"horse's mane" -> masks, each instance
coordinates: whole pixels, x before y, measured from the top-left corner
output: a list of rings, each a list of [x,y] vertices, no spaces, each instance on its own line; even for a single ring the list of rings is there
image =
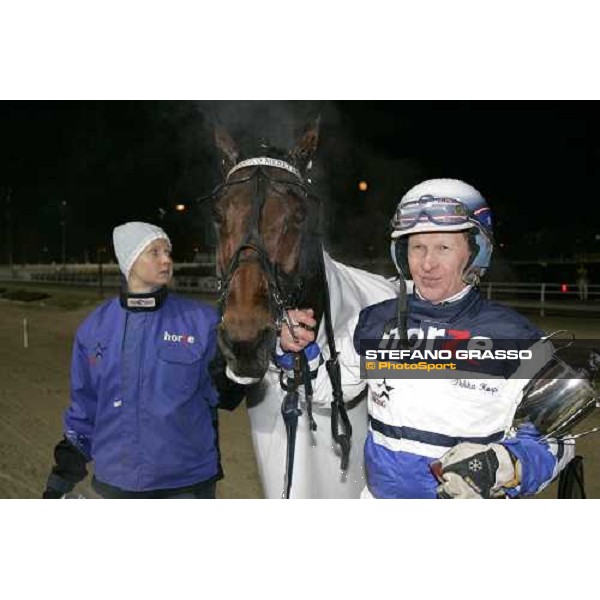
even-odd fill
[[[319,321],[324,307],[323,298],[323,279],[324,273],[322,269],[323,230],[321,202],[314,198],[307,200],[307,215],[302,230],[302,239],[297,274],[302,279],[304,291],[300,300],[301,307],[313,308],[317,321]]]

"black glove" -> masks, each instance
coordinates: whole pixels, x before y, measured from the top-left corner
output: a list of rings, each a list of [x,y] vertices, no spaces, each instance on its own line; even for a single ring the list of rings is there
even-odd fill
[[[249,386],[237,383],[229,379],[226,375],[226,361],[219,347],[218,346],[215,357],[211,362],[209,366],[209,371],[214,385],[219,395],[219,399],[218,408],[233,411],[244,400]]]
[[[43,499],[55,499],[62,498],[63,495],[71,491],[79,481],[83,480],[87,474],[86,464],[88,459],[67,439],[63,438],[56,446],[54,450],[54,456],[56,463],[52,469],[47,481],[46,488],[42,495]]]
[[[504,493],[504,488],[517,486],[519,477],[517,467],[508,450],[500,444],[483,445],[466,442],[457,445],[442,456],[437,466],[432,469],[439,480],[438,497],[446,499],[455,498],[487,498],[502,497]]]

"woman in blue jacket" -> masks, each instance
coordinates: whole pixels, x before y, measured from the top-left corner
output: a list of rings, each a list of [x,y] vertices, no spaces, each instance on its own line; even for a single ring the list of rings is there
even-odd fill
[[[224,373],[224,363],[217,351],[216,332],[218,312],[210,306],[169,293],[167,289],[173,273],[170,239],[160,227],[140,222],[129,222],[114,229],[113,242],[120,269],[127,281],[119,296],[102,304],[79,326],[74,344],[71,371],[71,402],[64,415],[64,437],[55,448],[55,463],[47,483],[43,498],[60,498],[87,475],[86,463],[94,461],[93,488],[104,498],[215,498],[216,481],[222,477],[218,444],[216,407],[234,408],[244,397],[244,387],[228,380]]]

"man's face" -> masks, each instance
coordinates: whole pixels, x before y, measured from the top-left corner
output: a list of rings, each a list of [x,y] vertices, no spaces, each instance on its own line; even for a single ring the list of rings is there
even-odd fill
[[[129,278],[129,291],[136,293],[145,293],[153,291],[170,282],[172,275],[173,262],[171,256],[171,247],[167,241],[163,239],[159,239],[154,241],[147,246],[136,260],[130,271]]]
[[[434,303],[438,303],[456,294],[466,286],[462,279],[462,274],[470,256],[469,246],[464,232],[433,232],[413,234],[409,236],[408,245],[408,261],[411,274],[417,288],[424,298]]]

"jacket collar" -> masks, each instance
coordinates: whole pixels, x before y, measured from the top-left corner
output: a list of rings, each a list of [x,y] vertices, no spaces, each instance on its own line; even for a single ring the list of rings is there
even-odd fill
[[[119,297],[120,304],[124,309],[130,312],[145,312],[158,310],[163,304],[168,294],[167,286],[163,286],[154,292],[144,293],[135,293],[129,292],[122,288]]]
[[[409,314],[411,318],[417,321],[430,320],[441,322],[449,322],[454,321],[473,306],[480,298],[480,294],[477,288],[472,287],[465,293],[462,291],[452,298],[437,304],[435,304],[414,294],[408,296]]]

